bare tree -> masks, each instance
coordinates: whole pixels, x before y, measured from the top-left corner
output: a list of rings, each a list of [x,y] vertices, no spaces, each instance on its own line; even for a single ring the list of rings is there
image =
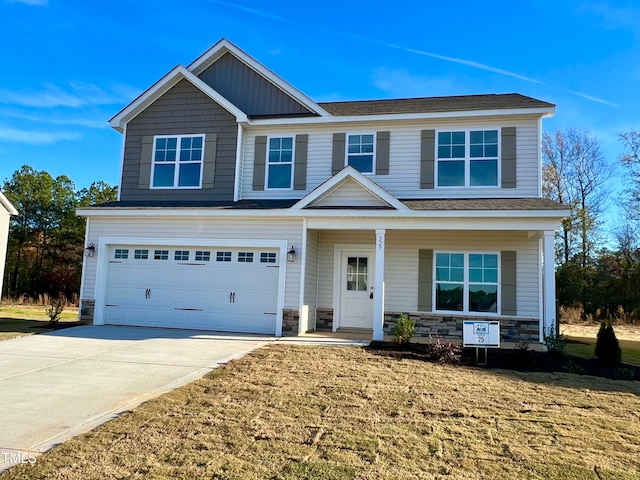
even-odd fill
[[[613,173],[602,154],[599,140],[584,130],[570,129],[565,131],[557,130],[551,134],[545,132],[542,141],[543,167],[543,195],[566,205],[571,209],[571,216],[563,221],[559,250],[559,262],[564,264],[574,261],[583,267],[587,266],[593,257],[595,247],[600,239],[603,212],[607,209],[608,195],[607,183]]]
[[[623,202],[625,206],[625,215],[627,219],[636,222],[640,221],[640,131],[632,129],[619,135],[620,140],[625,148],[625,152],[620,157],[620,162],[625,168],[628,174],[624,195]]]

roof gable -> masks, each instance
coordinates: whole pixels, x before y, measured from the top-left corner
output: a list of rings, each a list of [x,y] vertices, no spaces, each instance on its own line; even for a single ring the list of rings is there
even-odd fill
[[[0,191],[0,205],[2,205],[7,212],[11,215],[18,215],[19,213],[15,208],[9,201],[4,194]]]
[[[110,120],[110,125],[117,130],[122,132],[127,123],[182,80],[186,80],[192,84],[234,116],[238,122],[244,122],[248,121],[247,115],[208,85],[182,66],[177,66],[169,72]]]
[[[371,180],[349,165],[319,186],[290,208],[295,209],[316,209],[320,208],[337,209],[384,209],[409,210],[406,206]]]
[[[327,112],[314,101],[226,39],[222,39],[189,65],[188,70],[222,93],[250,116],[280,116],[284,115],[329,116]],[[248,83],[245,90],[238,88],[238,76]]]

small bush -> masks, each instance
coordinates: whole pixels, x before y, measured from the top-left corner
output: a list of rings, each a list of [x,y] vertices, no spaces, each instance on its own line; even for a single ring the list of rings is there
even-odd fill
[[[401,345],[409,343],[415,332],[416,325],[415,321],[411,320],[407,315],[401,314],[393,329],[394,343]]]
[[[616,369],[615,373],[616,377],[622,380],[626,380],[633,381],[635,378],[635,374],[633,369],[626,367],[621,367]]]
[[[583,374],[585,373],[585,369],[583,367],[571,360],[570,359],[565,367],[565,368],[568,373],[577,374]]]
[[[45,311],[50,320],[50,323],[53,324],[57,323],[60,319],[60,316],[64,310],[67,305],[66,299],[59,298],[55,300],[51,300],[50,307]]]
[[[448,364],[459,363],[462,350],[462,346],[458,344],[450,342],[444,342],[441,338],[437,337],[435,342],[429,343],[426,348],[426,353],[430,360]]]
[[[617,367],[621,362],[621,350],[612,325],[610,321],[605,321],[601,323],[597,338],[595,349],[595,354],[599,361],[604,365],[612,367]]]
[[[548,352],[554,354],[560,355],[564,355],[566,351],[566,339],[561,335],[557,335],[555,329],[549,328],[543,335],[544,343]]]
[[[522,368],[526,367],[531,364],[532,358],[532,351],[529,347],[529,344],[526,342],[517,342],[511,352],[511,360],[513,365],[517,368]]]

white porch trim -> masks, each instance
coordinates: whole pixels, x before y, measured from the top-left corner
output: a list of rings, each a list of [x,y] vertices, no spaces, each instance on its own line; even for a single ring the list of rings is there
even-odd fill
[[[543,341],[543,335],[550,331],[555,332],[556,324],[556,292],[555,269],[555,247],[554,243],[555,235],[555,231],[545,231],[543,241],[543,279],[544,283],[543,294],[543,307],[544,309],[542,322],[543,330],[540,341]]]
[[[384,334],[384,291],[385,283],[384,279],[385,251],[385,229],[379,229],[375,231],[376,236],[375,257],[375,272],[374,295],[373,330],[373,340],[383,340]]]

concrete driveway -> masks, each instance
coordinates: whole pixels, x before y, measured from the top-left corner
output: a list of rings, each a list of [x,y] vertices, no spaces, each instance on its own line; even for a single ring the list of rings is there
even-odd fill
[[[0,342],[0,404],[2,411],[0,422],[0,470],[33,459],[33,452],[43,452],[57,444],[88,430],[147,400],[201,377],[221,364],[243,355],[267,342],[275,340],[275,337],[150,328],[103,326],[83,326],[45,334],[23,337]]]

